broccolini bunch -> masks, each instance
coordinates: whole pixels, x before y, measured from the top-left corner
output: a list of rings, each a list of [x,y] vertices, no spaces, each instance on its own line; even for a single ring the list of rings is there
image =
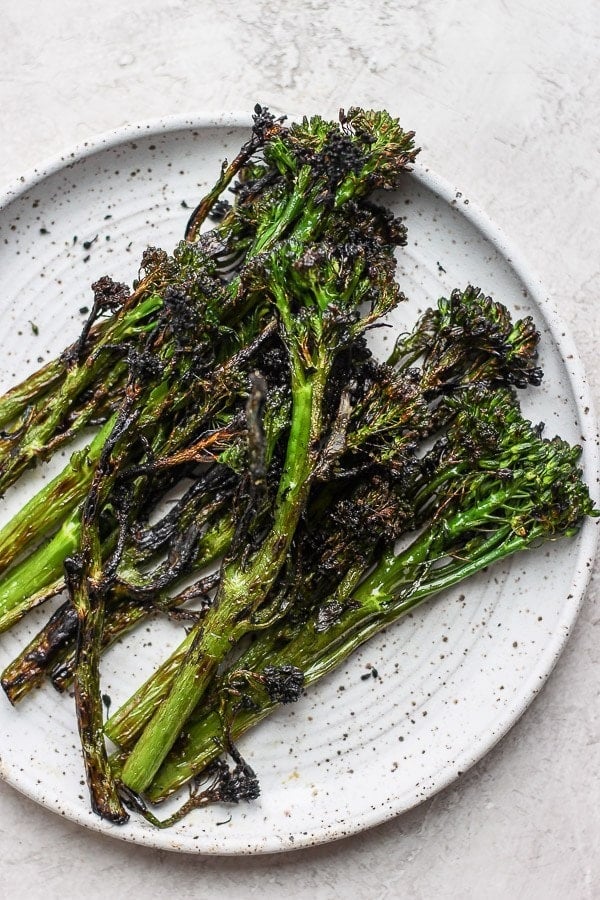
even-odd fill
[[[395,276],[397,251],[407,241],[405,224],[372,199],[373,190],[398,189],[417,153],[412,137],[387,113],[352,108],[335,123],[314,117],[290,126],[256,106],[252,134],[192,214],[184,239],[171,254],[149,247],[132,290],[105,277],[95,284],[92,312],[78,340],[59,357],[0,399],[0,490],[6,490],[34,460],[46,458],[92,424],[98,432],[0,531],[0,631],[55,594],[67,593],[46,624],[2,674],[2,685],[13,704],[48,677],[60,691],[73,686],[85,769],[93,808],[100,816],[120,824],[133,809],[158,826],[169,824],[194,807],[257,797],[259,782],[234,745],[238,736],[345,660],[359,645],[424,600],[500,559],[541,541],[574,534],[594,509],[578,465],[580,449],[546,437],[520,413],[515,390],[539,384],[538,333],[530,317],[514,322],[507,308],[471,285],[440,300],[398,339],[387,363],[372,358],[366,332],[405,300]],[[157,613],[185,624],[185,638],[144,685],[104,724],[99,673],[100,655],[126,631]],[[192,778],[193,791],[178,813],[162,823],[146,805],[163,800]],[[109,758],[106,736],[119,748]],[[234,204],[221,197],[229,187]]]

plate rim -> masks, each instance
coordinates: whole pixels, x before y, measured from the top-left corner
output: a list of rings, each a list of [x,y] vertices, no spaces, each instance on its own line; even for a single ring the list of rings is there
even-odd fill
[[[0,763],[0,776],[6,783],[45,808],[89,829],[137,845],[176,852],[223,856],[254,855],[297,850],[340,839],[383,823],[413,809],[448,786],[484,757],[514,726],[542,689],[563,651],[581,609],[590,579],[600,536],[597,523],[587,518],[577,536],[578,551],[573,563],[572,596],[544,649],[540,663],[530,671],[515,702],[499,716],[499,726],[461,756],[445,766],[441,777],[434,776],[430,787],[418,801],[396,810],[367,810],[360,818],[328,827],[321,825],[317,833],[298,836],[294,844],[285,844],[276,836],[254,846],[237,848],[214,846],[202,849],[188,845],[182,835],[173,840],[166,832],[147,832],[140,837],[124,833],[117,827],[89,815],[88,808],[59,809],[17,783]],[[417,160],[412,166],[410,176],[445,203],[454,208],[486,238],[519,278],[544,321],[561,357],[573,397],[584,448],[582,466],[591,491],[597,490],[600,455],[594,402],[582,362],[568,328],[561,318],[556,300],[549,296],[523,253],[465,190],[460,191],[448,180]],[[231,111],[218,114],[176,114],[151,118],[98,133],[48,158],[11,181],[0,192],[0,211],[51,176],[96,154],[143,137],[162,136],[179,131],[213,128],[251,128],[252,121],[249,114]],[[292,122],[300,117],[288,116]]]

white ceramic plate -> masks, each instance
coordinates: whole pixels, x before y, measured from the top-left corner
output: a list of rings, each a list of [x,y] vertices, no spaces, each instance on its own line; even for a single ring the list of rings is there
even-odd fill
[[[1,774],[10,784],[49,808],[84,825],[129,841],[177,851],[229,854],[277,851],[340,838],[399,814],[441,789],[484,755],[515,722],[541,688],[564,645],[581,603],[595,549],[595,527],[588,522],[577,538],[531,552],[474,579],[434,601],[377,638],[295,706],[283,709],[240,743],[242,751],[259,775],[263,794],[253,803],[197,811],[170,831],[157,832],[134,816],[123,828],[104,824],[91,813],[83,779],[72,699],[44,688],[15,710],[0,696]],[[142,251],[149,243],[169,248],[182,236],[188,213],[214,178],[224,156],[230,157],[248,135],[247,123],[229,116],[218,121],[173,119],[132,127],[98,139],[22,179],[3,198],[0,213],[0,298],[3,326],[0,388],[8,386],[53,356],[77,335],[83,318],[78,309],[90,303],[89,284],[104,273],[131,283]],[[508,304],[516,315],[533,314],[543,335],[544,386],[521,395],[525,411],[571,441],[584,441],[584,473],[595,489],[597,474],[596,442],[587,388],[572,344],[528,269],[485,217],[466,198],[424,168],[416,167],[402,191],[387,199],[408,220],[409,244],[400,254],[399,280],[412,301],[395,316],[399,326],[453,287],[474,283]],[[103,667],[103,688],[118,705],[180,637],[173,625],[129,637],[110,654]],[[0,639],[0,664],[4,667],[43,620],[42,613]],[[33,482],[10,492],[2,502],[3,519],[20,507]],[[379,677],[362,680],[373,666]]]

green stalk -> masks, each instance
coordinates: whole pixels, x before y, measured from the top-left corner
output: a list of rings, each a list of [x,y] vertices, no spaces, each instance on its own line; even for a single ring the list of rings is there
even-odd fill
[[[43,400],[59,382],[63,381],[72,366],[71,355],[77,346],[78,340],[57,358],[50,361],[19,383],[10,389],[0,397],[0,428],[7,426],[23,415],[29,407]],[[134,305],[145,286],[141,283],[115,318],[98,321],[90,330],[88,336],[91,346],[88,350],[89,357],[102,342],[106,342],[106,334],[110,332],[118,318],[124,318],[134,311],[134,315],[130,319],[134,324],[137,318]],[[80,367],[87,365],[85,360],[78,365]]]
[[[18,417],[22,416],[30,405],[49,393],[52,388],[63,378],[66,370],[66,362],[59,358],[49,362],[19,384],[15,386],[0,397],[0,429],[14,422]]]
[[[191,242],[197,239],[200,229],[210,212],[214,204],[242,168],[246,165],[262,143],[253,132],[249,140],[242,147],[231,163],[222,165],[220,176],[207,195],[204,196],[191,215],[186,228],[185,239]]]
[[[177,671],[194,639],[194,633],[192,630],[177,649],[134,694],[123,706],[107,720],[104,730],[108,738],[121,747],[130,746],[151,717],[158,703],[162,702],[169,693],[173,677]],[[203,538],[199,546],[198,567],[209,566],[227,550],[233,536],[233,525],[229,519],[222,521]],[[139,618],[147,615],[153,611],[139,607]],[[177,606],[177,598],[172,598],[172,604]]]
[[[311,166],[303,166],[298,173],[293,190],[283,210],[279,212],[275,221],[259,232],[248,254],[249,259],[270,248],[283,236],[285,232],[298,218],[306,207],[308,199],[307,193],[312,179]]]
[[[136,739],[151,719],[159,706],[168,696],[173,680],[193,641],[193,635],[189,634],[177,649],[149,678],[130,698],[126,703],[109,718],[105,726],[106,735],[121,749],[130,749]],[[333,600],[338,599],[343,603],[360,580],[369,564],[372,554],[365,554],[363,539],[359,553],[351,559],[346,573],[337,588]],[[254,647],[258,654],[265,655],[265,647],[274,646],[281,643],[281,634],[276,624],[261,635],[244,656],[246,667],[252,667]],[[311,591],[311,597],[315,598],[319,588],[315,586]],[[283,627],[286,634],[290,629],[284,621]],[[316,513],[311,506],[311,517]],[[223,545],[222,552],[226,552],[227,547]]]
[[[64,469],[25,504],[21,509],[0,531],[0,572],[4,571],[30,544],[55,528],[83,499],[91,483],[95,466],[99,458],[102,448],[116,421],[114,414],[102,427],[90,444],[82,450],[74,452]],[[2,590],[2,582],[0,582],[0,594]]]
[[[105,735],[118,746],[125,748],[130,747],[156,711],[159,704],[164,702],[170,692],[174,678],[194,641],[194,633],[190,632],[176,650],[171,655],[105,724]]]
[[[39,596],[44,594],[61,576],[65,558],[76,550],[81,532],[80,511],[78,507],[62,524],[59,530],[51,539],[14,567],[0,583],[0,632],[6,631],[30,609],[39,602]]]
[[[100,538],[96,523],[86,518],[82,543],[82,554],[76,562],[76,571],[68,575],[69,595],[77,614],[78,622],[78,635],[74,689],[79,731],[86,775],[93,810],[101,817],[117,824],[122,824],[129,818],[123,807],[107,756],[102,726],[104,714],[100,687],[99,662],[104,613],[104,603],[102,591],[98,589],[102,574],[102,554]]]
[[[201,626],[191,632],[189,648],[168,696],[147,726],[132,751],[123,771],[123,782],[134,791],[141,792],[148,785],[175,741],[185,722],[203,695],[217,668],[231,647],[250,629],[252,616],[267,595],[285,560],[300,516],[305,507],[310,487],[313,464],[311,450],[321,433],[322,401],[330,366],[322,347],[316,370],[307,376],[301,361],[294,357],[292,363],[292,417],[283,472],[278,491],[272,529],[250,564],[245,566],[236,560],[224,565],[221,582],[216,601]]]
[[[83,364],[68,369],[60,386],[49,399],[40,400],[31,424],[27,428],[24,436],[17,445],[7,450],[0,465],[0,495],[13,484],[34,459],[44,455],[48,444],[53,438],[72,409],[77,397],[91,385],[101,380],[107,370],[114,362],[112,352],[106,353],[110,345],[124,340],[137,330],[145,330],[144,320],[161,306],[163,300],[153,293],[114,321],[96,346],[93,355],[88,357]]]
[[[71,682],[75,666],[74,636],[71,617],[71,608],[66,604],[59,608],[47,623],[2,673],[2,687],[13,704],[19,701],[48,675],[57,689],[63,692]],[[154,613],[156,604],[140,604],[139,600],[129,600],[119,596],[106,610],[101,647],[106,648],[141,621]],[[200,539],[196,564],[199,568],[211,565],[225,552],[231,541],[233,533],[233,527],[229,519],[220,522]],[[64,579],[60,578],[44,591],[29,600],[32,606],[42,602],[48,596],[60,592],[64,587]],[[157,604],[171,607],[186,602],[186,590],[174,597],[164,596],[157,598]],[[115,535],[104,541],[104,548],[108,553],[114,547]],[[140,712],[134,706],[130,715],[134,717]]]
[[[123,823],[129,818],[121,802],[108,760],[103,730],[103,710],[100,687],[99,667],[101,652],[106,596],[111,586],[112,576],[106,579],[104,569],[104,551],[100,533],[100,520],[103,507],[114,485],[123,456],[127,455],[129,444],[128,438],[130,430],[136,427],[138,414],[134,411],[143,389],[134,375],[130,373],[124,398],[114,426],[103,447],[80,517],[80,539],[77,553],[65,560],[66,581],[70,600],[77,615],[78,626],[74,689],[78,726],[85,770],[93,810],[103,818],[116,823]],[[115,547],[120,551],[119,540]]]
[[[64,641],[73,638],[73,620],[74,610],[68,599],[56,610],[42,628],[1,674],[1,685],[10,702],[14,705],[24,697],[32,689],[40,684],[46,673],[46,659],[51,654],[57,655],[63,647]],[[53,585],[59,594],[65,587],[65,580],[61,579]]]
[[[484,540],[478,552],[467,562],[450,563],[439,571],[433,569],[425,580],[410,582],[410,559],[412,551],[397,558],[397,583],[393,592],[375,597],[374,590],[379,582],[377,577],[368,580],[350,596],[360,606],[346,613],[340,621],[324,631],[316,629],[314,621],[307,623],[295,639],[282,649],[274,651],[267,640],[263,648],[261,637],[235,668],[246,669],[248,660],[257,674],[266,666],[294,665],[304,673],[304,683],[306,687],[318,681],[343,663],[354,651],[375,634],[399,619],[428,599],[492,564],[526,546],[526,541],[514,534],[498,547],[496,534],[493,539]],[[223,720],[218,710],[236,675],[236,671],[222,682],[212,708],[187,725],[185,738],[167,757],[145,794],[152,803],[161,802],[196,775],[223,752],[226,737]],[[226,726],[234,741],[281,705],[272,701],[261,691],[252,697],[258,708],[240,709]],[[116,756],[113,766],[117,772],[123,756]]]

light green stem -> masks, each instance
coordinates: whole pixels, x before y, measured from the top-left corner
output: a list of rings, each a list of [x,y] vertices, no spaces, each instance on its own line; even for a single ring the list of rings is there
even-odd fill
[[[37,601],[41,593],[55,583],[60,576],[65,558],[74,552],[78,545],[81,528],[79,508],[64,521],[60,529],[51,539],[14,567],[0,583],[0,632],[5,631],[28,611]]]
[[[323,392],[329,370],[328,364],[321,358],[315,372],[307,377],[300,362],[292,363],[292,418],[283,473],[279,487],[272,530],[247,568],[235,561],[225,565],[215,605],[193,635],[189,649],[175,679],[169,695],[148,724],[131,753],[122,773],[123,783],[140,793],[148,786],[179,734],[183,726],[205,692],[218,666],[230,649],[251,627],[252,615],[267,595],[285,560],[297,523],[306,503],[310,487],[313,462],[310,448],[321,431]]]
[[[68,463],[62,471],[27,502],[21,509],[0,531],[0,572],[4,571],[12,562],[16,556],[24,551],[33,540],[38,540],[56,527],[63,519],[84,497],[90,485],[94,469],[105,441],[114,426],[116,416],[108,420],[88,446],[83,450],[73,453]]]

